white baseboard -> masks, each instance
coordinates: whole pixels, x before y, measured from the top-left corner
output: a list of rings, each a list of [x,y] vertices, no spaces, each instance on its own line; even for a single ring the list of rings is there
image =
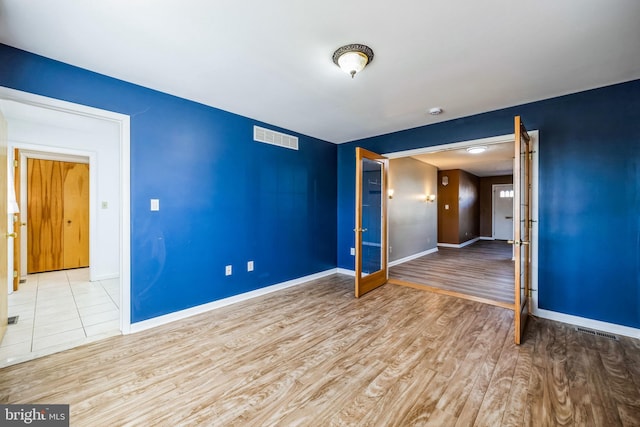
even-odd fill
[[[477,239],[482,240],[488,240],[492,241],[496,239],[493,237],[481,236]]]
[[[337,273],[337,269],[332,269],[306,276],[255,290],[208,303],[175,312],[131,324],[129,333],[134,333],[142,331],[213,310],[274,292],[301,284]]]
[[[336,271],[338,274],[342,274],[350,276],[355,277],[355,272],[356,271],[342,268],[337,268]]]
[[[119,278],[119,273],[114,273],[110,274],[107,274],[95,276],[92,280],[93,281],[107,280],[111,279],[115,279]]]
[[[478,237],[467,241],[460,244],[439,243],[437,245],[442,247],[457,248],[462,248],[466,246],[470,245],[480,240],[480,237]]]
[[[412,255],[393,261],[388,263],[389,268],[390,267],[404,263],[412,260],[438,251],[437,247],[431,249]]]
[[[601,331],[638,339],[640,338],[640,329],[625,326],[586,318],[547,310],[541,309],[536,309],[532,311],[533,315],[538,317],[556,321],[573,325],[580,326]]]

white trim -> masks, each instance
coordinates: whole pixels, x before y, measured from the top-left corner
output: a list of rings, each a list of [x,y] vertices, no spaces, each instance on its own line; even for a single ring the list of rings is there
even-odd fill
[[[237,303],[278,291],[295,286],[303,284],[313,280],[336,274],[338,269],[330,269],[324,271],[255,290],[200,305],[142,321],[130,324],[130,332],[135,333],[200,314],[204,313],[233,304]]]
[[[640,339],[640,329],[620,325],[586,318],[537,308],[531,313],[535,316],[546,319],[556,321],[573,325],[585,327],[615,334],[627,336],[633,338]]]
[[[353,270],[342,268],[337,268],[336,271],[337,274],[341,274],[350,276],[355,277],[355,271]]]
[[[388,267],[390,267],[404,263],[430,254],[438,251],[437,247],[431,249],[415,254],[396,260],[388,263]]]
[[[492,237],[481,236],[477,239],[482,240],[493,241],[496,239]]]
[[[120,155],[120,204],[121,208],[120,215],[120,266],[119,277],[120,285],[120,329],[123,334],[130,333],[130,295],[131,291],[130,274],[131,267],[130,246],[130,117],[123,114],[60,100],[0,86],[0,98],[28,105],[106,121],[114,122],[120,127],[120,134],[118,140]]]
[[[472,244],[480,240],[481,239],[480,237],[476,237],[476,238],[466,241],[460,244],[439,243],[437,245],[441,247],[456,248],[462,248]]]

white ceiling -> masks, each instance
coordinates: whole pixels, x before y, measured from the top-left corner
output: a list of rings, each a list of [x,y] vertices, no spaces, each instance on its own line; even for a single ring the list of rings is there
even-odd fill
[[[583,90],[640,78],[640,0],[496,0],[470,1],[399,0],[392,2],[376,0],[331,0],[315,1],[281,0],[247,2],[235,0],[112,0],[108,1],[46,0],[0,0],[0,42],[94,71],[336,143],[397,131]],[[367,43],[375,52],[375,60],[353,80],[332,64],[332,51],[348,43]],[[435,105],[444,108],[444,115],[433,117],[426,112]]]
[[[468,152],[466,148],[459,148],[412,156],[415,159],[436,166],[439,170],[462,169],[479,177],[508,175],[513,173],[514,142],[511,142],[486,145],[482,145],[487,148],[483,153],[473,154]]]

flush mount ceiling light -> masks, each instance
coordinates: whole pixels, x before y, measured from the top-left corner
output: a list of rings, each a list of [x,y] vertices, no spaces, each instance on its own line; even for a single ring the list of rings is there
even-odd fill
[[[353,77],[365,68],[365,66],[372,62],[374,55],[372,49],[365,45],[361,44],[350,44],[341,47],[334,52],[333,57],[333,62],[341,68],[345,72]]]
[[[434,107],[430,109],[429,112],[430,115],[439,115],[443,113],[443,109],[439,107]]]
[[[472,146],[474,147],[469,147],[465,150],[468,152],[472,154],[479,154],[484,152],[488,148],[485,146]]]

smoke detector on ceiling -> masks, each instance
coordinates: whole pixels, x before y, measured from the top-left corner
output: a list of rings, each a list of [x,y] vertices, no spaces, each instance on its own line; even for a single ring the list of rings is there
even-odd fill
[[[429,114],[432,115],[440,115],[442,112],[443,114],[443,109],[439,107],[434,107],[429,110]]]

